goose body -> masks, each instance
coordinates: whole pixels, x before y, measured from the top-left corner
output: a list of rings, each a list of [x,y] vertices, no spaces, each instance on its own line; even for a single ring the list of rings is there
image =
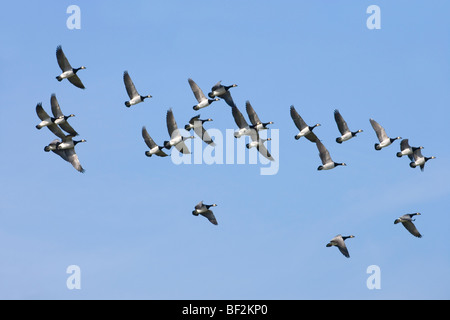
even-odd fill
[[[415,161],[414,160],[413,154],[416,149],[423,149],[422,145],[416,148],[417,147],[411,147],[409,144],[409,143],[408,139],[403,139],[400,144],[400,148],[402,150],[396,154],[397,157],[401,157],[406,155],[411,161]]]
[[[343,255],[348,258],[350,257],[347,247],[345,243],[345,240],[350,238],[354,238],[354,236],[353,235],[347,236],[343,236],[339,234],[339,235],[330,240],[330,242],[325,246],[328,247],[336,246]]]
[[[398,218],[394,221],[394,224],[402,223],[402,224],[405,228],[407,230],[413,235],[416,237],[421,238],[422,236],[417,229],[413,222],[414,221],[416,220],[412,218],[417,215],[421,215],[418,211],[417,213],[407,214],[404,215]]]
[[[314,132],[313,134],[313,129],[321,125],[318,123],[313,126],[308,126],[301,116],[299,115],[294,106],[290,106],[290,111],[291,117],[299,132],[295,137],[296,141],[302,137],[306,138],[310,141],[315,143],[318,139]]]
[[[73,140],[73,136],[69,135],[66,135],[62,140],[62,142],[57,145],[57,150],[62,150],[73,149],[77,144],[82,142],[86,142],[86,140],[85,139],[77,140]]]
[[[185,137],[181,136],[176,122],[173,113],[172,109],[168,109],[166,117],[166,122],[170,139],[170,140],[164,142],[164,147],[167,149],[174,147],[180,152],[184,154],[189,154],[191,153],[186,145],[184,141],[188,139],[194,139],[194,136]]]
[[[232,107],[236,106],[233,100],[229,91],[232,87],[237,87],[237,84],[233,84],[229,86],[225,86],[221,84],[221,81],[220,81],[214,85],[211,89],[211,92],[208,93],[208,96],[212,99],[216,97],[218,97],[225,100],[226,103],[231,107]]]
[[[55,119],[54,122],[57,126],[58,125],[65,131],[69,134],[73,136],[77,136],[78,134],[68,122],[67,120],[70,118],[76,116],[73,114],[67,115],[67,116],[62,113],[61,109],[55,94],[51,94],[51,107],[52,113]]]
[[[264,123],[260,120],[257,114],[253,108],[249,101],[246,101],[246,110],[249,117],[250,121],[252,124],[252,126],[251,127],[258,131],[268,129],[267,126],[274,123],[272,121]]]
[[[421,150],[420,148],[416,148],[413,152],[413,159],[410,163],[410,167],[413,168],[420,167],[421,171],[424,171],[425,163],[430,160],[436,158],[435,156],[429,157],[424,157],[421,152]]]
[[[250,136],[252,140],[252,141],[245,146],[249,149],[255,147],[259,152],[262,156],[271,161],[275,160],[272,155],[271,155],[267,149],[264,144],[265,141],[270,141],[271,139],[272,138],[264,139],[260,138],[258,131],[254,131]]]
[[[125,107],[130,107],[137,104],[142,102],[146,99],[148,98],[152,98],[152,96],[150,95],[143,96],[139,94],[135,87],[135,86],[129,75],[128,71],[124,71],[123,78],[123,79],[127,93],[129,97],[129,100],[125,102]]]
[[[206,119],[200,119],[200,115],[196,116],[192,117],[187,125],[185,125],[185,129],[188,131],[192,129],[193,129],[197,136],[201,138],[204,142],[213,147],[216,145],[206,130],[203,125],[205,122],[209,122],[214,120],[210,118]]]
[[[233,119],[234,117],[235,122],[239,129],[239,131],[234,133],[235,138],[239,138],[245,135],[252,136],[250,135],[255,134],[255,129],[251,128],[240,111],[236,106],[232,106],[234,107],[231,107],[232,111]]]
[[[387,135],[385,129],[378,123],[374,120],[370,118],[370,122],[375,132],[380,143],[375,143],[375,148],[376,150],[380,150],[392,144],[395,140],[402,139],[401,137],[391,138]]]
[[[58,46],[56,51],[56,55],[58,64],[62,71],[62,73],[55,78],[59,81],[63,81],[61,80],[66,79],[70,82],[75,86],[82,89],[85,89],[85,87],[78,76],[77,73],[79,70],[86,69],[86,67],[82,66],[78,68],[72,68],[72,67],[69,62],[64,53],[61,46]]]
[[[169,156],[162,150],[165,146],[158,146],[151,137],[148,132],[145,127],[142,127],[142,136],[146,144],[150,149],[151,150],[146,151],[145,154],[147,157],[151,157],[152,155],[156,155],[162,157],[164,157]]]
[[[213,207],[217,206],[217,204],[207,205],[204,204],[203,201],[200,201],[195,207],[193,212],[192,210],[192,214],[195,216],[201,215],[208,219],[212,224],[217,225],[218,225],[217,219],[216,218],[210,208]]]
[[[347,141],[356,136],[359,133],[364,131],[362,130],[358,130],[353,132],[349,130],[348,126],[346,122],[340,113],[337,109],[334,111],[334,115],[336,123],[341,134],[341,136],[335,139],[337,143],[343,143],[341,142]]]
[[[74,148],[68,149],[58,149],[58,146],[62,143],[58,139],[54,139],[49,145],[44,148],[44,151],[49,152],[51,151],[59,156],[66,161],[72,164],[73,167],[78,171],[82,173],[86,170],[82,167],[77,154],[76,153]]]
[[[190,78],[189,77],[188,81],[192,91],[198,103],[197,105],[193,106],[193,109],[197,111],[198,110],[209,106],[210,105],[215,101],[221,100],[218,98],[214,98],[208,99],[198,85]]]
[[[319,139],[316,140],[316,145],[319,151],[319,156],[321,160],[322,164],[316,169],[319,170],[329,170],[334,168],[338,166],[346,166],[346,164],[344,163],[338,163],[333,161],[331,157],[329,152]]]
[[[50,117],[47,112],[43,109],[42,104],[43,103],[38,103],[36,106],[36,112],[38,116],[41,121],[37,126],[36,124],[36,128],[40,130],[41,128],[46,127],[51,131],[58,137],[62,139],[66,136],[57,124],[55,124],[56,119],[54,117]]]

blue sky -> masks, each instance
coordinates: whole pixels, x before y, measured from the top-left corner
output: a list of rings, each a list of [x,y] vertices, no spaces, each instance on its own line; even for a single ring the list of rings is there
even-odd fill
[[[51,5],[27,1],[5,2],[0,13],[1,62],[0,93],[2,98],[0,136],[2,174],[0,188],[0,299],[446,299],[450,298],[450,253],[448,249],[450,178],[448,142],[450,51],[447,1],[284,1],[231,1],[136,1],[117,3],[102,1],[60,1]],[[180,127],[196,114],[215,120],[206,126],[220,130],[237,129],[228,106],[222,100],[197,113],[191,109],[196,102],[186,79],[193,78],[206,94],[217,81],[239,85],[231,90],[234,101],[246,117],[244,101],[249,100],[263,121],[274,121],[271,130],[279,130],[278,174],[260,175],[261,164],[206,164],[176,165],[168,158],[147,158],[141,132],[142,125],[159,144],[168,138],[165,120],[166,111],[171,108]],[[86,173],[81,174],[57,156],[42,150],[54,137],[48,129],[37,130],[36,104],[40,101],[49,113],[51,93],[55,93],[64,112],[77,114],[69,122],[86,142],[75,148]],[[438,157],[428,162],[424,172],[409,167],[407,158],[398,159],[399,141],[380,151],[373,150],[376,137],[368,119],[375,118],[391,135],[408,138],[412,145],[424,145],[423,155]],[[316,170],[320,163],[316,146],[303,138],[295,141],[296,129],[288,112],[292,104],[308,123],[322,123],[315,131],[336,161],[348,164],[323,173]],[[78,73],[87,90],[81,90],[64,81],[60,83],[54,78],[60,73],[54,53],[60,44],[74,67],[87,66]],[[140,92],[154,97],[129,109],[123,105],[127,97],[121,74],[127,69]],[[356,138],[339,145],[334,140],[339,134],[332,114],[337,107],[353,130],[364,129]],[[415,223],[424,238],[414,238],[400,225],[392,224],[399,215],[412,212],[421,212]],[[219,223],[216,227],[202,217],[195,217],[190,213],[200,200],[219,205],[213,209]],[[344,258],[337,249],[324,247],[336,234],[356,236],[346,241],[351,259]],[[66,7],[74,4],[81,8],[81,30],[68,30]],[[81,270],[81,290],[68,290],[66,267],[77,264]],[[381,8],[381,30],[368,30],[366,8],[374,4]],[[368,266],[377,264],[381,271],[381,290],[369,290],[366,285]]]

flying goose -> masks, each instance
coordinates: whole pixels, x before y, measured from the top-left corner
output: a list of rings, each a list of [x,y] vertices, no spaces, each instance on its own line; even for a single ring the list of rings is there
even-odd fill
[[[409,140],[407,139],[403,139],[400,143],[400,147],[401,151],[396,153],[396,156],[400,158],[401,157],[405,155],[407,155],[411,161],[415,161],[414,160],[413,154],[416,149],[423,149],[423,147],[422,146],[416,147],[411,147],[409,144]]]
[[[252,126],[250,126],[258,131],[260,130],[269,129],[266,127],[270,124],[274,124],[273,123],[272,121],[264,123],[261,122],[257,114],[254,110],[252,106],[249,101],[246,101],[246,110],[249,117],[250,121],[252,124]]]
[[[152,98],[152,96],[150,95],[143,96],[138,93],[133,82],[130,77],[128,71],[124,71],[123,76],[123,78],[127,93],[130,99],[130,100],[125,102],[125,106],[128,107],[132,107],[130,106],[135,105],[142,102],[147,98]]]
[[[223,86],[220,81],[214,85],[211,89],[211,92],[208,93],[208,96],[212,99],[216,97],[218,97],[224,99],[227,104],[231,107],[232,107],[236,106],[233,100],[229,91],[230,88],[237,87],[237,84],[233,84],[229,86]]]
[[[42,104],[43,103],[38,103],[36,106],[36,112],[41,121],[36,127],[39,130],[44,127],[48,127],[50,131],[51,131],[57,136],[61,139],[65,137],[65,135],[61,129],[55,123],[56,119],[52,117],[49,116],[47,112],[43,109]]]
[[[322,162],[322,166],[321,164],[317,169],[318,170],[329,170],[334,168],[339,165],[343,166],[347,166],[346,165],[345,163],[337,163],[332,160],[328,151],[319,139],[316,140],[316,145],[319,151],[319,155]]]
[[[44,151],[48,152],[51,151],[58,155],[63,159],[68,162],[71,163],[74,168],[78,171],[82,173],[86,172],[83,168],[75,151],[74,148],[68,149],[64,149],[62,150],[58,149],[58,145],[61,143],[58,139],[54,139],[49,145],[44,148]]]
[[[86,140],[85,139],[77,140],[72,140],[73,136],[69,135],[66,135],[63,139],[62,137],[62,142],[57,145],[57,150],[62,150],[73,149],[77,144],[82,142],[86,142]]]
[[[193,106],[193,109],[197,111],[198,110],[202,108],[208,107],[210,105],[215,101],[221,100],[219,98],[211,99],[206,98],[206,97],[203,92],[195,82],[190,78],[189,77],[188,81],[196,99],[197,99],[198,103],[197,105]]]
[[[204,123],[207,122],[213,121],[214,120],[209,118],[204,120],[200,119],[200,115],[199,115],[192,117],[189,122],[189,124],[185,125],[185,129],[188,131],[194,128],[194,132],[206,143],[212,147],[216,145],[206,130],[203,126]]]
[[[77,76],[77,72],[82,69],[86,69],[86,67],[82,66],[78,68],[72,68],[63,51],[61,46],[58,46],[56,52],[57,61],[59,66],[63,72],[58,76],[55,78],[59,81],[63,81],[61,80],[66,79],[78,88],[85,89],[85,88],[79,77]]]
[[[345,243],[345,240],[349,238],[354,238],[354,236],[353,235],[347,236],[343,236],[339,234],[340,235],[338,235],[332,239],[330,241],[326,246],[326,247],[330,247],[334,246],[338,247],[338,248],[343,255],[348,258],[350,257],[348,250]]]
[[[270,141],[271,139],[272,138],[264,139],[260,138],[259,134],[256,130],[254,133],[250,135],[252,142],[251,142],[245,145],[249,149],[253,147],[256,147],[260,154],[270,161],[274,161],[274,159],[267,149],[264,144],[265,141]]]
[[[218,204],[207,205],[203,204],[203,201],[201,201],[195,206],[195,210],[193,211],[192,212],[193,215],[198,216],[199,214],[207,218],[212,224],[217,225],[218,225],[218,223],[213,213],[210,209],[212,207],[218,206],[216,205]]]
[[[402,224],[410,233],[416,237],[421,238],[422,236],[417,229],[413,223],[414,220],[415,222],[415,219],[412,219],[412,217],[417,215],[421,215],[421,214],[417,212],[418,213],[406,214],[398,218],[394,221],[394,224],[402,223]]]
[[[341,136],[337,138],[336,137],[336,142],[341,144],[341,143],[350,139],[356,136],[357,133],[364,132],[361,129],[354,132],[350,131],[346,122],[340,113],[338,109],[334,110],[334,117],[339,130],[341,134]]]
[[[67,121],[68,118],[76,116],[73,114],[71,114],[67,116],[64,115],[61,110],[55,94],[51,94],[51,109],[55,119],[54,123],[58,125],[65,131],[69,134],[73,136],[77,136],[78,134],[70,125]]]
[[[184,141],[188,139],[194,139],[194,136],[185,137],[181,136],[176,122],[173,113],[172,109],[167,110],[166,120],[167,126],[170,139],[169,141],[164,141],[164,146],[167,150],[174,146],[180,152],[184,154],[189,154],[191,153],[188,148],[185,144]]]
[[[293,105],[290,108],[290,113],[293,120],[296,126],[300,131],[295,137],[296,141],[297,140],[304,136],[305,137],[312,142],[316,142],[318,140],[317,136],[313,133],[313,129],[318,126],[320,126],[319,122],[313,126],[308,126],[302,118],[298,113]]]
[[[428,160],[437,158],[435,156],[429,157],[424,157],[421,152],[421,150],[422,149],[418,148],[414,150],[413,155],[413,159],[411,163],[410,161],[410,166],[411,168],[415,168],[418,166],[420,167],[421,171],[424,171],[425,164]]]
[[[375,144],[375,148],[376,150],[380,150],[392,144],[395,140],[402,139],[401,137],[391,138],[388,137],[385,131],[385,129],[374,120],[370,118],[370,122],[372,126],[375,131],[377,136],[380,143],[379,144],[377,143]]]
[[[232,106],[234,107],[231,107],[232,111],[233,119],[234,117],[235,122],[239,128],[239,131],[234,133],[234,138],[238,138],[244,135],[250,135],[254,134],[256,130],[250,127],[249,125],[240,111],[236,106]]]
[[[163,157],[169,156],[162,150],[165,146],[158,146],[150,136],[144,125],[142,128],[142,136],[146,144],[150,149],[150,150],[145,152],[146,157],[150,157],[155,154],[158,156]]]

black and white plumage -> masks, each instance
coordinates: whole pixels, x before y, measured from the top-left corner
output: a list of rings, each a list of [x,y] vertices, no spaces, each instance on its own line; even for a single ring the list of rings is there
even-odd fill
[[[192,117],[189,122],[189,124],[185,125],[185,129],[188,131],[192,129],[194,130],[194,131],[197,135],[199,137],[206,143],[212,147],[215,147],[216,145],[206,130],[203,125],[205,122],[209,122],[214,120],[210,118],[206,119],[200,119],[200,115],[199,115]]]
[[[424,157],[421,152],[421,150],[422,149],[418,148],[414,150],[413,155],[413,159],[410,163],[410,167],[413,168],[420,167],[421,171],[424,171],[425,163],[430,160],[436,158],[435,156],[429,157]]]
[[[72,67],[69,62],[64,53],[61,46],[58,46],[56,51],[56,55],[58,64],[62,71],[62,73],[58,76],[55,78],[59,81],[62,81],[64,79],[68,79],[68,81],[72,83],[75,86],[82,89],[85,89],[85,87],[80,79],[77,74],[78,71],[82,69],[86,69],[86,67],[82,66],[78,68],[72,68]]]
[[[186,145],[184,141],[188,139],[194,139],[194,136],[185,137],[180,134],[177,124],[174,117],[172,109],[168,109],[166,117],[166,121],[168,132],[170,137],[170,141],[164,141],[164,146],[167,150],[174,146],[178,151],[184,154],[189,154],[191,153]]]
[[[229,86],[225,86],[221,84],[221,81],[220,81],[214,85],[211,89],[211,92],[208,93],[208,96],[212,99],[216,97],[218,97],[224,100],[231,107],[232,107],[236,106],[229,91],[232,87],[237,87],[237,84],[233,84]]]
[[[321,160],[322,164],[316,169],[319,170],[329,170],[334,168],[339,165],[343,166],[347,166],[346,165],[345,163],[338,163],[333,161],[331,157],[329,152],[319,139],[316,140],[316,145],[319,151],[319,156]]]
[[[360,130],[355,131],[350,131],[346,122],[340,113],[338,109],[334,110],[334,115],[335,121],[341,134],[341,136],[337,138],[336,137],[336,142],[341,144],[343,142],[349,140],[357,135],[359,133],[364,131],[360,129]]]
[[[51,108],[53,115],[55,119],[54,123],[58,125],[65,131],[69,134],[73,136],[77,136],[78,134],[67,121],[70,117],[74,117],[76,115],[72,114],[71,114],[67,116],[62,113],[61,109],[55,94],[51,94]]]
[[[64,132],[61,130],[59,126],[55,124],[56,119],[54,117],[50,117],[47,112],[43,109],[42,104],[43,103],[38,103],[36,106],[36,112],[38,116],[41,121],[37,126],[36,124],[36,128],[40,130],[41,128],[46,127],[58,137],[62,140],[65,136]]]
[[[191,213],[195,216],[201,215],[208,219],[212,224],[217,225],[218,225],[217,219],[216,218],[210,208],[213,207],[217,206],[217,204],[207,205],[204,204],[203,201],[201,201],[195,206],[195,210]]]
[[[125,86],[126,90],[130,100],[126,101],[125,104],[126,107],[130,107],[137,104],[142,102],[147,98],[152,98],[152,96],[150,95],[143,96],[139,94],[128,72],[129,71],[124,71],[123,75],[123,79]]]
[[[291,117],[298,130],[300,131],[295,137],[296,141],[302,137],[306,138],[310,141],[315,143],[318,139],[313,130],[316,127],[321,125],[318,123],[313,126],[308,126],[306,123],[298,113],[293,105],[292,107],[291,105],[290,110]]]
[[[51,151],[59,156],[66,161],[72,164],[73,167],[78,171],[82,173],[86,170],[82,167],[77,154],[76,153],[74,148],[66,149],[58,149],[58,145],[62,142],[60,140],[56,139],[49,144],[49,145],[44,148],[44,151],[49,152]]]
[[[150,150],[146,150],[145,154],[147,157],[151,157],[152,155],[156,155],[162,157],[164,157],[169,156],[162,150],[165,146],[158,146],[151,137],[145,127],[144,125],[142,128],[142,136],[146,144]]]
[[[261,130],[268,129],[267,126],[274,123],[272,121],[264,123],[260,121],[260,120],[257,114],[252,106],[249,101],[246,101],[246,110],[249,117],[250,121],[252,124],[252,126],[251,127],[258,131]]]
[[[235,121],[235,122],[239,129],[239,131],[234,133],[234,137],[237,138],[242,137],[240,136],[246,135],[250,136],[255,133],[256,130],[250,127],[248,123],[245,119],[243,115],[237,107],[238,106],[234,106],[230,108],[232,109],[232,112],[233,117]]]
[[[77,140],[73,140],[74,137],[70,135],[66,135],[62,140],[57,146],[57,150],[62,150],[73,149],[79,143],[86,142],[86,140],[85,139]]]
[[[392,144],[395,140],[402,139],[401,137],[391,138],[387,135],[385,129],[378,123],[373,119],[370,119],[370,122],[375,132],[380,143],[375,143],[375,148],[376,150],[380,150]]]
[[[272,155],[271,155],[267,149],[264,144],[265,141],[270,141],[271,139],[272,138],[262,139],[260,136],[258,131],[254,129],[254,131],[250,136],[252,140],[250,143],[246,144],[246,147],[249,149],[253,147],[256,147],[260,154],[267,159],[271,161],[275,161],[275,160]]]
[[[353,235],[347,236],[343,236],[339,234],[332,239],[331,238],[330,242],[325,246],[328,247],[336,246],[343,255],[348,258],[350,257],[347,247],[345,243],[345,240],[350,238],[354,238],[354,236]]]
[[[197,105],[193,106],[193,109],[197,111],[198,110],[207,107],[213,103],[214,101],[218,101],[221,99],[217,98],[214,98],[208,99],[198,85],[190,78],[189,77],[188,81],[192,91],[193,92],[196,99],[197,99],[198,103]]]
[[[421,215],[418,211],[417,213],[407,214],[403,215],[395,220],[394,224],[402,223],[402,224],[410,233],[416,237],[421,238],[422,236],[417,229],[413,222],[414,221],[416,220],[412,218],[417,215]]]
[[[407,139],[403,139],[400,143],[400,147],[401,151],[396,153],[396,156],[400,158],[401,157],[405,155],[407,155],[410,160],[413,161],[414,161],[414,159],[413,154],[416,149],[423,149],[423,147],[422,146],[416,147],[411,147],[409,144],[409,140]]]

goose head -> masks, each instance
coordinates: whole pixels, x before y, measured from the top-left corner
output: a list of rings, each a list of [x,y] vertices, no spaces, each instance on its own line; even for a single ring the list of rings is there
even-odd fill
[[[349,235],[351,236],[342,236],[343,240],[345,240],[349,238],[353,238],[356,236],[353,235]]]
[[[152,98],[152,96],[151,95],[148,95],[144,96],[140,96],[142,101],[143,101],[147,98]]]
[[[334,165],[337,166],[347,166],[346,163],[336,163],[335,161]]]
[[[403,139],[400,137],[396,137],[394,138],[390,138],[391,143],[395,141],[396,140]]]
[[[88,142],[84,139],[79,140],[73,141],[73,144],[76,145],[79,143],[86,142]]]
[[[364,131],[360,129],[361,130],[358,130],[354,132],[352,132],[352,136],[356,136],[359,132],[360,133]]]

